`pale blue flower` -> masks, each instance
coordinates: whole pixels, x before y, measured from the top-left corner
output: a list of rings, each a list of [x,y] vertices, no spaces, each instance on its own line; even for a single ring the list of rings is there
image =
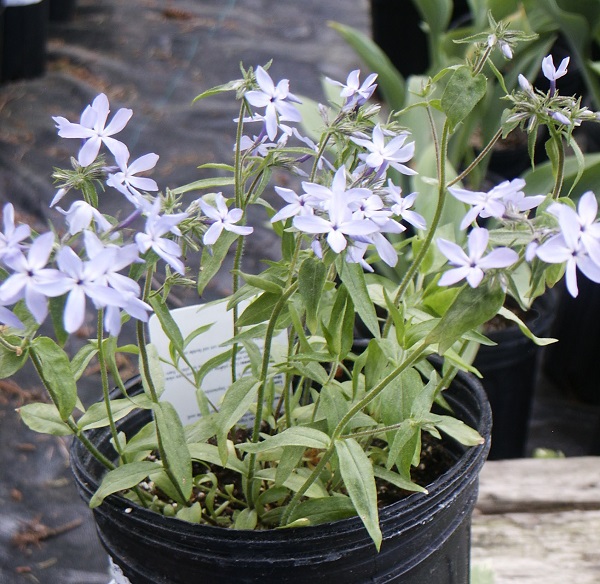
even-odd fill
[[[441,287],[451,285],[465,279],[472,288],[476,288],[481,283],[486,271],[491,269],[504,268],[514,264],[518,259],[518,254],[513,250],[505,247],[495,248],[485,256],[489,238],[489,232],[483,228],[475,228],[468,234],[468,256],[460,246],[453,242],[441,238],[437,240],[438,248],[455,268],[449,270],[443,273],[438,283]]]
[[[294,216],[293,226],[300,231],[311,234],[327,234],[327,241],[330,247],[334,252],[339,253],[345,249],[347,244],[346,235],[351,236],[368,235],[378,230],[377,225],[371,221],[363,219],[357,220],[352,217],[352,212],[339,192],[334,194],[328,207],[328,218],[315,215]]]
[[[140,232],[135,235],[135,241],[140,252],[144,253],[151,249],[177,272],[183,275],[186,271],[183,262],[179,259],[182,253],[180,246],[175,241],[162,237],[168,233],[180,234],[177,225],[187,217],[187,213],[180,213],[172,215],[159,215],[160,199],[156,199],[152,213],[148,215],[145,227],[145,232]]]
[[[150,204],[144,198],[140,191],[158,191],[158,185],[152,178],[134,176],[141,172],[145,172],[154,168],[158,162],[159,156],[154,153],[145,154],[128,165],[129,152],[124,152],[119,155],[114,157],[119,167],[119,171],[108,175],[106,182],[107,185],[115,188],[137,207],[147,209]]]
[[[567,74],[567,68],[571,57],[564,58],[557,69],[555,68],[552,55],[547,55],[542,61],[542,71],[544,75],[550,82],[550,95],[554,95],[556,91],[556,80]]]
[[[301,115],[292,102],[300,103],[299,99],[289,91],[289,80],[283,78],[276,86],[269,74],[262,67],[258,66],[256,70],[256,80],[260,89],[246,92],[245,97],[250,104],[256,107],[265,107],[265,129],[270,140],[273,141],[276,137],[279,120],[284,121],[297,122],[301,121]]]
[[[204,214],[214,222],[204,234],[203,241],[204,245],[212,245],[217,241],[223,230],[226,230],[241,235],[247,235],[253,232],[253,228],[249,226],[236,225],[243,217],[243,210],[238,208],[229,209],[223,196],[222,193],[217,193],[215,197],[216,208],[203,199],[198,200]]]
[[[92,260],[84,262],[70,247],[63,247],[58,251],[56,259],[59,270],[63,275],[68,293],[63,314],[63,322],[66,332],[74,333],[83,325],[85,318],[86,296],[92,300],[96,309],[103,308],[110,306],[121,307],[124,302],[123,293],[109,287],[103,277],[110,269],[110,265],[115,256],[107,250],[99,254]]]
[[[24,299],[27,307],[37,322],[41,324],[47,316],[48,310],[48,297],[60,296],[66,292],[68,288],[67,282],[61,273],[55,269],[46,267],[55,242],[54,232],[47,232],[37,237],[32,244],[26,256],[21,252],[5,257],[5,263],[13,272],[0,287],[0,304],[5,305]]]
[[[426,229],[426,221],[423,216],[411,209],[417,197],[418,193],[414,192],[404,197],[401,196],[402,191],[401,187],[394,185],[391,179],[388,179],[388,186],[384,189],[391,204],[391,210],[394,214],[400,217],[414,227],[422,230]]]
[[[117,111],[108,125],[106,123],[110,111],[108,98],[101,92],[83,112],[79,124],[70,122],[66,118],[59,116],[53,117],[59,130],[58,135],[65,138],[75,138],[84,139],[85,142],[78,155],[79,164],[84,167],[90,165],[98,155],[101,144],[104,143],[114,156],[123,158],[128,157],[127,147],[121,142],[111,137],[122,130],[127,124],[133,113],[131,109],[122,108]]]
[[[88,228],[94,221],[99,231],[106,232],[112,228],[111,223],[94,207],[88,203],[82,200],[73,202],[68,212],[59,207],[55,207],[59,212],[65,215],[65,219],[69,229],[68,230],[70,234],[74,235]]]
[[[272,223],[284,220],[297,215],[311,215],[315,212],[310,204],[310,196],[305,193],[298,195],[291,189],[275,186],[275,190],[280,197],[284,199],[288,204],[278,211],[271,220]]]
[[[373,73],[369,75],[361,85],[360,82],[360,70],[356,69],[349,73],[345,84],[327,77],[327,82],[343,88],[339,96],[345,98],[344,110],[351,109],[357,106],[363,105],[373,94],[377,86],[375,83],[378,75]]]
[[[3,209],[3,218],[4,230],[0,234],[0,259],[4,258],[19,252],[23,249],[21,242],[29,237],[31,233],[31,228],[27,225],[23,225],[15,226],[14,220],[15,216],[14,206],[8,202]]]
[[[359,154],[359,158],[364,161],[367,166],[380,171],[386,169],[389,165],[404,175],[415,175],[417,172],[405,165],[414,155],[415,143],[411,142],[405,145],[404,143],[409,135],[407,132],[394,137],[386,144],[384,132],[378,123],[374,128],[372,134],[372,139],[365,139],[361,137],[352,137],[353,142],[367,149],[369,153]]]

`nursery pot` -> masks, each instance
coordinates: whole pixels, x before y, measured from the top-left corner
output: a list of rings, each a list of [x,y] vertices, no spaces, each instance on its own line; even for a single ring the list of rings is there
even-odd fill
[[[445,396],[457,416],[480,432],[485,439],[485,445],[466,449],[448,438],[447,447],[455,459],[455,464],[428,487],[428,494],[417,493],[380,509],[380,522],[383,534],[383,543],[379,554],[358,517],[310,527],[254,531],[229,529],[194,524],[156,514],[117,495],[110,496],[94,512],[99,537],[110,556],[119,576],[116,581],[134,584],[171,584],[280,583],[309,584],[340,582],[347,584],[384,583],[423,584],[469,584],[471,514],[478,494],[478,475],[489,448],[491,414],[484,390],[474,377],[460,374]],[[105,471],[78,441],[74,441],[71,451],[71,464],[81,496],[88,501],[98,486]],[[148,421],[148,411],[133,413],[120,422],[120,430],[130,435]],[[88,436],[105,455],[115,457],[107,429],[89,431]]]
[[[48,0],[4,0],[5,9],[4,15],[2,46],[0,53],[2,60],[0,64],[0,81],[9,81],[33,78],[44,75],[46,67],[46,42],[47,38],[49,5]]]
[[[482,383],[488,396],[493,415],[492,443],[488,458],[492,460],[524,457],[525,453],[532,402],[540,360],[540,347],[524,336],[517,326],[511,323],[507,328],[484,333],[497,344],[493,346],[481,346],[473,364],[483,375]],[[548,336],[554,316],[554,297],[550,294],[546,294],[537,301],[524,319],[528,327],[537,337]]]

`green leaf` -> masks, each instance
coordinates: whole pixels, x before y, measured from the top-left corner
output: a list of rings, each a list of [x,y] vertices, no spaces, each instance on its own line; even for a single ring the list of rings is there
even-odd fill
[[[219,411],[216,417],[217,434],[220,458],[224,466],[229,456],[226,442],[228,433],[231,429],[249,409],[255,399],[260,382],[252,377],[243,377],[235,381],[228,389],[225,394]]]
[[[430,414],[428,417],[428,421],[430,421],[441,431],[446,433],[462,444],[469,446],[475,446],[483,444],[484,440],[478,432],[468,426],[460,420],[452,416],[436,415]]]
[[[349,495],[356,510],[378,550],[380,549],[382,538],[378,517],[377,491],[372,463],[360,445],[356,440],[351,438],[344,440],[338,440],[334,443],[339,462],[340,472]]]
[[[374,466],[374,476],[383,480],[399,488],[404,490],[424,493],[428,493],[428,490],[415,483],[404,478],[397,473],[378,466]]]
[[[322,261],[309,257],[304,260],[300,266],[298,276],[298,289],[306,310],[306,323],[310,331],[315,335],[318,327],[318,309],[326,279],[327,273],[327,269]]]
[[[152,403],[144,393],[140,395],[129,398],[111,400],[110,405],[113,418],[116,422],[135,409],[139,408],[148,409],[152,409]],[[94,428],[105,427],[109,425],[109,421],[106,409],[106,404],[102,401],[91,405],[81,417],[77,424],[80,430],[88,430]]]
[[[63,420],[67,420],[72,413],[77,401],[77,388],[67,354],[51,339],[47,337],[38,337],[32,341],[30,350],[41,365],[38,372],[53,402],[56,406]]]
[[[316,429],[305,426],[293,426],[280,433],[269,437],[262,441],[254,444],[249,443],[237,445],[238,449],[246,452],[257,453],[289,446],[302,446],[306,448],[325,449],[329,448],[330,443],[330,439],[328,435]]]
[[[450,123],[450,129],[453,130],[457,124],[464,120],[484,96],[487,88],[487,82],[485,76],[481,73],[473,77],[470,67],[462,66],[455,70],[444,90],[441,101],[442,108],[447,116]]]
[[[202,443],[192,443],[188,446],[192,460],[202,461],[212,465],[223,466],[219,453],[218,448],[212,444]],[[243,464],[245,463],[234,456],[229,456],[227,462],[224,467],[243,475],[247,475],[247,465]]]
[[[171,403],[167,401],[153,404],[153,408],[157,427],[157,433],[161,458],[166,471],[169,477],[184,498],[180,503],[185,504],[191,495],[193,486],[191,457],[188,448],[183,427],[179,416]]]
[[[451,306],[432,331],[427,335],[425,342],[430,345],[435,343],[439,343],[438,351],[441,355],[467,332],[478,327],[496,315],[503,303],[505,294],[498,284],[492,284],[488,281],[483,283],[477,288],[472,288],[466,284],[462,289]]]
[[[152,399],[154,399],[150,389],[151,383],[158,398],[163,393],[165,386],[164,373],[156,347],[149,343],[146,348],[149,370],[147,373],[140,363],[140,370],[142,385],[147,395]],[[147,377],[149,374],[149,380]]]
[[[66,296],[60,296],[60,297],[49,298],[49,311],[53,325],[56,339],[59,345],[63,347],[69,336],[69,335],[64,328],[64,311],[66,300]]]
[[[99,487],[90,500],[89,505],[92,509],[100,505],[105,498],[114,493],[134,487],[154,473],[162,471],[162,467],[156,463],[147,461],[141,461],[124,465],[108,472],[104,477]]]
[[[180,357],[184,355],[184,340],[180,330],[170,311],[162,300],[157,294],[149,298],[149,302],[159,320],[163,331]]]
[[[91,361],[98,352],[97,343],[87,342],[75,355],[71,361],[71,367],[74,379],[76,380],[80,379]]]
[[[543,338],[537,337],[517,315],[509,309],[502,307],[499,312],[501,316],[510,321],[515,323],[523,334],[534,342],[537,346],[545,346],[557,342],[557,339],[551,338]]]
[[[241,327],[261,323],[269,320],[273,313],[273,308],[281,296],[281,294],[275,294],[268,292],[264,292],[259,296],[249,305],[246,308],[238,318],[237,325]]]
[[[378,74],[377,83],[383,94],[386,102],[392,109],[399,110],[404,106],[405,98],[405,82],[402,76],[394,66],[388,57],[368,36],[353,28],[337,22],[330,22],[329,25],[341,35],[344,40],[348,43],[365,63],[370,70]]]
[[[284,292],[282,286],[273,281],[261,276],[258,276],[244,273],[238,270],[234,270],[233,273],[240,275],[244,280],[249,285],[262,290],[268,292],[278,295],[280,295]]]
[[[9,349],[3,345],[0,345],[0,379],[4,379],[10,377],[20,370],[27,361],[28,357],[28,350],[23,350],[19,356],[15,351]],[[19,337],[8,336],[4,338],[8,343],[15,346],[20,346],[21,340]]]
[[[220,189],[220,187],[233,185],[235,181],[233,177],[212,177],[214,178],[202,179],[182,186],[175,189],[171,190],[171,194],[178,195],[183,194],[190,191],[195,190]]]
[[[332,496],[320,498],[310,499],[300,503],[290,517],[290,524],[288,527],[294,526],[291,524],[296,521],[302,521],[302,525],[316,525],[336,521],[355,516],[356,512],[355,508],[349,497],[345,496]]]
[[[240,530],[252,530],[256,528],[258,520],[257,513],[255,509],[251,509],[245,508],[238,514],[233,525],[233,529]]]
[[[338,257],[337,262],[338,272],[350,295],[356,311],[373,336],[377,339],[381,337],[379,324],[374,306],[369,295],[362,267],[357,263],[349,263]]]
[[[224,231],[213,246],[205,247],[202,254],[201,265],[201,270],[198,278],[197,287],[198,293],[201,297],[205,288],[212,280],[219,270],[231,246],[239,236],[236,234],[228,231]]]
[[[32,403],[23,406],[17,409],[24,423],[32,430],[37,432],[59,436],[66,436],[74,433],[61,418],[56,408],[53,404],[39,403]]]

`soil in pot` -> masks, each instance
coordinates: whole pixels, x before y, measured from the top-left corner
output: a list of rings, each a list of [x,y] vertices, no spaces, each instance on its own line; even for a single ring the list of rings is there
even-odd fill
[[[491,425],[489,406],[482,387],[474,378],[460,375],[445,396],[458,417],[478,430],[486,439],[486,445],[467,450],[448,439],[447,449],[455,459],[455,464],[428,486],[429,494],[415,493],[379,510],[384,543],[378,554],[359,518],[354,517],[332,523],[306,527],[255,531],[239,531],[189,523],[160,515],[135,505],[121,496],[110,496],[94,513],[100,538],[112,558],[132,584],[180,584],[192,582],[207,584],[240,583],[270,583],[343,582],[348,584],[387,583],[468,584],[469,575],[470,518],[477,497],[478,473],[486,457]],[[103,476],[103,468],[75,441],[72,450],[72,468],[82,496],[88,501]],[[88,435],[104,453],[113,455],[109,433],[99,428]],[[123,419],[121,428],[127,435],[147,421],[143,413]]]

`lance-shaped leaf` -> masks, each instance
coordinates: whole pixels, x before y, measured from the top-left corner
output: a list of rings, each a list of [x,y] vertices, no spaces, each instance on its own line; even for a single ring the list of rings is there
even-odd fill
[[[192,491],[192,467],[191,458],[186,441],[184,430],[178,414],[170,402],[161,402],[153,405],[154,414],[156,419],[159,448],[162,462],[169,477],[183,497],[183,504],[189,499]]]
[[[38,372],[52,400],[59,412],[62,419],[67,421],[76,405],[77,399],[77,387],[74,380],[69,359],[66,353],[51,339],[47,337],[38,337],[32,341],[30,350],[40,365]]]
[[[236,447],[241,450],[248,452],[258,453],[282,447],[291,446],[302,446],[306,448],[327,449],[330,444],[330,439],[328,435],[316,429],[304,426],[293,426],[276,435],[269,437],[263,441],[255,444],[241,444]]]
[[[39,403],[31,403],[23,406],[17,409],[24,423],[32,430],[37,432],[59,436],[66,436],[74,433],[61,418],[56,408],[53,404]]]
[[[304,260],[299,268],[298,281],[298,289],[303,301],[304,306],[306,310],[306,323],[311,332],[315,335],[318,325],[318,319],[317,315],[319,303],[326,278],[327,270],[323,262],[309,257]]]
[[[162,471],[162,467],[156,463],[148,461],[141,461],[124,465],[108,472],[104,477],[100,486],[91,499],[89,504],[90,508],[94,508],[100,505],[105,498],[114,493],[134,487],[154,473]]]
[[[362,448],[355,439],[350,438],[345,440],[336,440],[335,445],[341,474],[346,488],[358,515],[363,522],[377,549],[380,549],[382,538],[378,516],[377,492],[372,463]]]
[[[503,303],[505,294],[499,285],[486,282],[476,288],[465,285],[448,310],[438,322],[434,329],[427,336],[425,340],[428,345],[439,343],[438,351],[441,355],[466,333],[488,321],[496,315]]]

